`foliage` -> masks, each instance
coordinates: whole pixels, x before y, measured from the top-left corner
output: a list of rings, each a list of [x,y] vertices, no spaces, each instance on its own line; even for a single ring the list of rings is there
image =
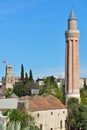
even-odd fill
[[[27,73],[26,72],[24,77],[24,67],[22,63],[21,68],[21,78],[19,82],[14,85],[13,92],[14,93],[18,96],[20,97],[23,96],[29,95],[30,97],[31,93],[31,89],[36,89],[38,87],[36,83],[35,83],[33,79],[32,71],[30,68],[29,78]]]
[[[2,112],[2,115],[5,116],[9,116],[10,112],[9,108],[8,110]]]
[[[23,129],[27,127],[35,126],[35,122],[33,117],[31,115],[27,115],[25,112],[22,116],[21,128]]]
[[[24,86],[23,82],[19,82],[16,84],[15,85],[13,89],[13,92],[18,96],[20,96],[18,97],[24,96]]]
[[[77,104],[79,104],[79,102],[77,98],[71,98],[73,97],[69,98],[68,103],[67,101],[67,105],[70,109],[72,106],[72,105]]]
[[[10,119],[10,121],[15,121],[16,122],[17,121],[21,121],[22,120],[22,116],[20,112],[18,110],[14,109],[9,115]]]
[[[87,86],[84,86],[84,88],[82,88],[80,92],[81,98],[81,103],[85,105],[87,105]]]
[[[21,68],[21,80],[24,81],[24,67],[22,63]]]
[[[77,99],[73,98],[70,98],[68,104],[67,103],[68,107],[68,113],[67,122],[70,129],[70,130],[74,130],[78,129],[79,130],[81,127],[82,130],[86,130],[87,124],[87,106],[85,106],[81,104],[79,104]]]
[[[32,70],[30,69],[29,77],[29,81],[35,81],[33,79]]]
[[[22,97],[20,96],[25,96],[24,90],[25,92],[24,87],[24,86],[23,82],[18,82],[14,87],[13,91],[17,96]]]
[[[39,130],[39,129],[35,124],[34,116],[33,118],[31,115],[27,115],[25,112],[21,112],[17,110],[12,110],[9,115],[10,120],[7,126],[7,130]]]
[[[44,81],[44,84],[43,85],[39,87],[40,95],[46,95],[44,96],[51,95],[52,95],[58,98],[63,102],[64,96],[63,98],[63,93],[61,88],[58,88],[57,83],[55,80],[56,79],[52,76],[47,77]]]
[[[25,74],[25,82],[26,84],[29,80],[27,72]]]
[[[61,100],[61,102],[65,103],[64,102],[64,95],[62,90],[60,89],[62,88],[55,88],[54,91],[55,93],[52,95],[54,96]]]
[[[5,98],[10,98],[13,90],[11,89],[13,88],[5,88],[4,94],[5,96]]]
[[[16,84],[15,85],[13,91],[16,95],[20,97],[23,96],[29,95],[30,97],[31,93],[31,89],[36,88],[38,87],[36,83],[34,82],[28,81],[24,83],[20,81],[21,82],[19,82]]]

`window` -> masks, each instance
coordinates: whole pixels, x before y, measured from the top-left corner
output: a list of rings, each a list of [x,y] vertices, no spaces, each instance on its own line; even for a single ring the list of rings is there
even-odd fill
[[[73,40],[70,41],[73,43]]]
[[[66,111],[63,111],[63,115],[65,112]]]
[[[39,115],[41,114],[37,113],[37,117],[41,116]]]
[[[53,115],[53,112],[51,110],[51,115]]]
[[[67,128],[67,120],[65,120],[65,128]]]
[[[42,130],[42,124],[40,124],[40,129]]]
[[[62,129],[62,121],[60,121],[60,129]]]
[[[10,69],[12,68],[8,67],[8,71],[10,71]]]

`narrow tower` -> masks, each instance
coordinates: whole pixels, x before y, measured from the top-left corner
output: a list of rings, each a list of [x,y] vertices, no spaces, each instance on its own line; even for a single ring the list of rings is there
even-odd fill
[[[74,12],[72,8],[68,21],[68,29],[69,30],[65,31],[66,43],[66,57],[65,62],[66,60],[65,73],[65,95],[66,103],[70,97],[74,97],[76,98],[80,101],[79,83],[79,41],[80,33],[78,29],[77,31],[77,20],[74,14]]]
[[[13,86],[15,83],[15,79],[13,78],[12,71],[12,64],[11,66],[10,64],[6,66],[6,73],[5,77],[2,78],[2,83],[3,91],[5,89],[12,88],[13,90]]]

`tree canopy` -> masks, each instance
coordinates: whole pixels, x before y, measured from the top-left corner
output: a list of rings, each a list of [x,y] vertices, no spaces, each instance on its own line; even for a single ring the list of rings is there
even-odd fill
[[[30,68],[29,77],[26,71],[25,76],[24,75],[24,67],[22,63],[21,68],[21,78],[18,83],[15,84],[13,90],[13,91],[16,95],[20,97],[23,96],[29,95],[30,97],[31,93],[31,89],[36,89],[38,85],[34,82],[33,77],[32,71]]]
[[[80,93],[81,97],[81,103],[85,105],[87,105],[87,86],[85,86],[81,89]]]
[[[24,78],[24,67],[22,63],[21,68],[21,79],[23,82]]]
[[[9,118],[9,123],[8,121],[7,129],[5,130],[41,130],[35,125],[35,121],[34,117],[31,117],[33,116],[26,114],[28,113],[23,112],[20,112],[19,110],[13,109],[15,110],[10,111]]]
[[[50,76],[45,79],[44,80],[44,84],[40,86],[39,85],[40,95],[48,96],[46,95],[52,95],[58,98],[63,102],[64,100],[63,92],[61,88],[58,88],[57,82],[56,82],[54,77],[52,76]]]
[[[33,78],[32,70],[30,69],[29,75],[29,79],[30,81],[34,81]]]
[[[68,102],[68,113],[67,122],[69,130],[81,130],[79,129],[83,130],[87,130],[87,106],[83,105],[78,103],[78,100],[74,98],[70,98]]]

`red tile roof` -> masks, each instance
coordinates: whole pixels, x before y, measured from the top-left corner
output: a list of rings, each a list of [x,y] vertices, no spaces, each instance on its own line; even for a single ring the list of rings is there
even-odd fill
[[[41,97],[43,96],[34,96],[30,97],[28,96],[24,96],[26,97],[21,97],[20,100],[25,100],[28,104],[26,109],[30,111],[33,111],[46,110],[59,109],[63,109],[67,107],[63,104],[61,102],[59,99],[53,96]]]

